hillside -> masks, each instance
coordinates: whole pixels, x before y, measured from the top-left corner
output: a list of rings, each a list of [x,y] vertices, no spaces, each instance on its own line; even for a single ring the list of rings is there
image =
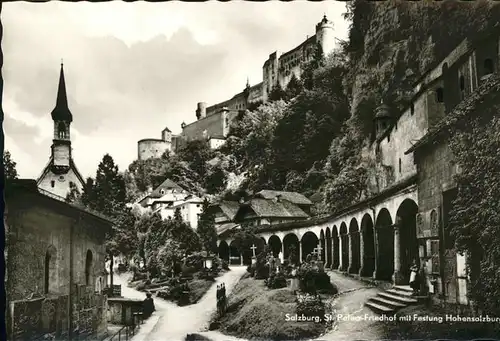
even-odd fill
[[[156,186],[167,176],[195,191],[234,198],[242,191],[251,192],[266,188],[301,192],[317,201],[316,213],[337,211],[367,195],[367,171],[371,166],[361,159],[361,148],[373,142],[374,135],[373,118],[375,108],[382,100],[390,106],[396,115],[407,106],[412,87],[422,74],[453,49],[464,37],[479,33],[498,22],[500,11],[498,3],[485,1],[471,2],[448,1],[438,2],[415,2],[399,1],[373,2],[357,0],[350,3],[346,15],[351,22],[348,41],[342,43],[341,49],[326,57],[318,50],[313,61],[303,66],[304,73],[301,80],[293,79],[287,89],[274,89],[270,97],[272,101],[242,115],[233,125],[226,145],[218,151],[211,151],[202,143],[192,143],[175,155],[156,160],[134,162],[127,173],[129,193],[137,195],[149,186]]]

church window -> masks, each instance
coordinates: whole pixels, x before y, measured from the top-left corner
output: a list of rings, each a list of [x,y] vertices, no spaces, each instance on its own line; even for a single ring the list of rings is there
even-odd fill
[[[489,59],[489,58],[484,61],[484,75],[488,75],[493,73],[494,71],[493,63],[492,59]]]
[[[400,157],[399,159],[399,173],[403,172],[402,171],[402,161]]]
[[[54,188],[55,186],[55,182],[53,179],[51,182],[51,187]]]
[[[90,250],[88,250],[86,255],[85,268],[85,284],[88,285],[93,282],[91,282],[92,277],[93,259],[92,251]]]
[[[460,90],[463,91],[465,90],[465,79],[463,75],[461,75],[459,80],[460,82]]]
[[[443,103],[444,101],[444,93],[443,88],[439,87],[441,88],[436,89],[436,99],[438,103]]]

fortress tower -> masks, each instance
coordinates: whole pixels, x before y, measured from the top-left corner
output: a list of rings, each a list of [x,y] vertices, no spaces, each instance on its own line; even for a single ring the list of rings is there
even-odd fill
[[[316,25],[316,42],[320,44],[322,48],[324,55],[327,56],[334,50],[336,46],[334,26],[333,22],[329,21],[325,14],[322,21]]]
[[[167,126],[161,133],[161,139],[156,139],[152,138],[144,139],[138,141],[138,160],[145,160],[151,158],[161,158],[166,151],[173,152],[175,148],[172,148],[172,141],[175,137]]]

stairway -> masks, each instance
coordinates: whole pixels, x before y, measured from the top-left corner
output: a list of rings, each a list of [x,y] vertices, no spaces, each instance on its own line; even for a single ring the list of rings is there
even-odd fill
[[[427,297],[416,296],[412,296],[413,290],[408,286],[396,285],[389,289],[381,292],[375,297],[370,298],[365,304],[368,308],[379,314],[386,314],[386,315],[395,313],[398,310],[411,305],[419,303],[421,300]]]

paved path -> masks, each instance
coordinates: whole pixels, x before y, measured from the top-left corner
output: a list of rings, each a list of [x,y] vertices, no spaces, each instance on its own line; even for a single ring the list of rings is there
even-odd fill
[[[336,284],[339,290],[339,297],[333,301],[333,307],[336,311],[335,314],[340,314],[349,318],[337,322],[332,330],[328,332],[323,336],[319,337],[318,340],[330,340],[334,341],[355,340],[372,340],[383,339],[380,332],[381,322],[371,320],[369,319],[378,316],[363,305],[369,297],[375,296],[381,290],[375,287],[371,287],[361,281],[348,277],[336,272],[328,272],[331,278],[332,282]],[[361,319],[356,321],[356,317]]]
[[[246,267],[231,267],[231,270],[216,279],[216,283],[211,287],[198,303],[188,306],[180,307],[175,304],[156,297],[155,302],[156,312],[142,325],[138,333],[132,339],[132,341],[160,340],[177,341],[183,341],[186,335],[190,333],[194,333],[206,329],[211,318],[216,309],[216,292],[217,284],[225,283],[227,295],[229,294],[235,285],[246,271]],[[134,289],[126,286],[128,277],[122,276],[115,278],[115,284],[122,284],[122,294],[124,297],[145,299],[145,294]]]
[[[155,297],[155,304],[157,311],[141,327],[138,334],[131,341],[144,341],[148,340],[159,341],[183,341],[187,334],[194,333],[208,337],[211,341],[247,341],[231,336],[225,335],[217,331],[206,331],[211,317],[215,309],[215,298],[216,284],[214,284],[203,298],[196,304],[184,307],[180,307],[172,303]],[[379,330],[381,323],[376,321],[370,321],[368,318],[376,316],[373,312],[364,306],[367,298],[375,296],[380,289],[368,286],[362,282],[335,272],[329,272],[330,277],[339,289],[339,295],[333,302],[336,314],[351,315],[351,317],[362,317],[362,320],[348,319],[336,323],[334,329],[315,340],[343,341],[348,340],[374,340],[383,338]],[[225,281],[228,295],[245,272],[246,267],[235,267],[216,280],[218,284]],[[145,294],[127,286],[127,276],[115,277],[115,284],[122,284],[122,295],[126,297],[143,299]]]

